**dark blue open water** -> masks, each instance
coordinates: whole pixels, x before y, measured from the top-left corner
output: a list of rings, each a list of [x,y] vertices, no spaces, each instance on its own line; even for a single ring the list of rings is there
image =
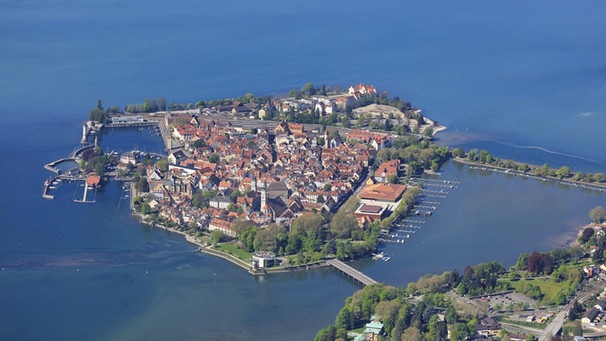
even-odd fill
[[[206,3],[191,1],[72,1],[51,2],[33,1],[0,1],[0,115],[0,152],[4,159],[0,172],[2,181],[0,239],[0,339],[40,340],[93,339],[198,339],[203,340],[312,339],[318,329],[332,322],[342,303],[358,286],[331,270],[254,278],[235,266],[215,258],[191,253],[195,249],[180,237],[139,225],[124,207],[118,208],[120,185],[112,184],[97,195],[95,205],[73,204],[74,187],[62,186],[55,201],[41,199],[42,183],[49,175],[41,165],[71,153],[80,139],[81,125],[100,97],[105,106],[129,104],[156,97],[184,103],[217,98],[284,93],[307,82],[343,86],[365,81],[411,102],[450,129],[438,135],[442,144],[490,150],[493,155],[537,164],[564,165],[587,172],[605,171],[606,72],[605,5],[602,1],[509,2],[389,1],[371,5],[344,1],[293,3],[266,0]],[[408,243],[384,246],[392,258],[389,262],[363,261],[355,264],[377,280],[401,286],[425,273],[435,273],[495,259],[511,266],[519,253],[559,247],[589,220],[587,212],[597,205],[605,205],[602,193],[474,170],[450,163],[442,171],[442,178],[462,181]],[[106,150],[161,150],[161,142],[137,130],[112,132],[100,141]]]

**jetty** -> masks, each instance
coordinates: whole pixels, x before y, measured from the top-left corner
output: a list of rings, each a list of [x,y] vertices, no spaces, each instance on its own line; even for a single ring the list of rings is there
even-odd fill
[[[59,181],[60,181],[58,177],[54,177],[54,178],[47,180],[44,185],[44,188],[42,196],[44,199],[48,199],[50,200],[54,199],[54,194],[51,194],[51,190],[56,189],[56,187],[59,183]]]
[[[348,265],[336,259],[331,259],[326,261],[327,264],[344,273],[350,277],[365,285],[377,284],[378,282],[374,280],[368,276]]]

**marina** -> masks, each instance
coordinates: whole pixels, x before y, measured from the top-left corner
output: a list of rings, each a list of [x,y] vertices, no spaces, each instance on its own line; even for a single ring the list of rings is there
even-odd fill
[[[80,203],[96,203],[96,190],[95,186],[91,186],[88,181],[84,181],[80,185],[79,183],[74,192],[73,202]]]
[[[122,201],[126,201],[126,202],[130,203],[130,199],[131,187],[133,185],[129,182],[124,182],[122,186],[121,193],[119,199],[118,206],[118,208],[119,210],[122,204]]]
[[[42,196],[44,199],[48,199],[50,200],[54,199],[55,194],[57,190],[61,185],[61,179],[57,177],[54,177],[45,181],[44,188]]]
[[[439,207],[442,202],[437,199],[446,199],[452,190],[456,189],[461,185],[461,181],[421,178],[414,178],[409,181],[409,185],[421,186],[421,193],[417,198],[411,210],[407,216],[396,219],[389,230],[382,230],[378,240],[382,243],[386,243],[405,244],[406,240],[413,236],[422,229],[424,225],[427,221]],[[378,256],[375,255],[374,259]]]

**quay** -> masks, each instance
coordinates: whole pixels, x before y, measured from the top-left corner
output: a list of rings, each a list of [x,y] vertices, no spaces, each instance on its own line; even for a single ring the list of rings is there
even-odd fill
[[[331,259],[326,261],[327,264],[342,272],[346,274],[352,278],[365,285],[377,284],[378,282],[374,280],[368,276],[348,265],[336,259]]]
[[[139,127],[147,127],[158,126],[159,122],[160,121],[146,121],[124,122],[116,122],[108,123],[104,125],[107,128],[118,128]]]
[[[60,159],[44,165],[44,168],[48,170],[49,171],[56,173],[54,174],[59,174],[60,172],[60,170],[55,167],[58,164],[63,162],[70,161],[76,162],[76,161],[73,156],[69,156],[71,157],[62,158]]]

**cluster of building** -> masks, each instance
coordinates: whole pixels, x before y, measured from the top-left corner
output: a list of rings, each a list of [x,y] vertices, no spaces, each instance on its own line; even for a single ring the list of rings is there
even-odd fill
[[[366,324],[363,332],[354,337],[354,341],[377,341],[383,339],[384,334],[384,327],[381,321],[372,316],[370,322]],[[492,318],[483,318],[476,326],[477,335],[476,339],[487,340],[491,340],[497,336],[501,330],[501,324]],[[438,321],[444,321],[444,314],[438,314]],[[522,336],[521,338],[515,338],[519,341],[526,339]],[[448,337],[450,340],[450,329],[448,332]]]
[[[306,130],[303,124],[279,122],[273,129],[262,126],[248,132],[229,123],[210,119],[204,120],[200,116],[187,113],[164,116],[166,127],[174,126],[172,136],[188,148],[170,153],[168,172],[163,172],[151,165],[147,169],[147,181],[149,185],[149,205],[163,218],[178,224],[186,224],[220,231],[229,236],[237,236],[231,225],[238,218],[250,220],[261,226],[274,222],[288,224],[295,218],[307,212],[329,212],[352,195],[358,185],[368,185],[358,194],[364,201],[356,213],[361,225],[384,218],[389,208],[401,198],[406,186],[386,183],[386,172],[397,174],[401,167],[393,168],[391,164],[379,165],[380,176],[371,177],[364,184],[369,166],[373,162],[378,150],[391,146],[391,135],[362,131],[350,131],[343,136],[329,137],[328,131]],[[196,193],[214,191],[206,209],[197,208],[194,202]],[[194,143],[200,139],[204,143]],[[362,88],[370,91],[375,88]],[[132,158],[125,161],[132,163]]]
[[[581,323],[585,325],[597,326],[606,314],[606,300],[598,300],[595,305],[588,309],[584,315],[581,319]]]
[[[285,114],[293,112],[302,112],[306,111],[317,112],[322,116],[327,116],[334,113],[343,112],[354,107],[359,99],[365,96],[375,96],[379,94],[374,86],[360,83],[359,85],[351,86],[348,90],[348,92],[334,95],[316,95],[303,98],[289,98],[275,99],[267,103],[261,104],[253,102],[248,103],[236,101],[232,103],[218,105],[211,107],[192,110],[184,110],[180,112],[198,115],[212,115],[221,113],[247,117],[253,117],[261,119],[265,119],[271,110],[279,114]],[[136,120],[142,118],[132,117],[125,120]],[[116,118],[120,123],[123,118]],[[160,114],[168,114],[168,112],[160,112]]]

